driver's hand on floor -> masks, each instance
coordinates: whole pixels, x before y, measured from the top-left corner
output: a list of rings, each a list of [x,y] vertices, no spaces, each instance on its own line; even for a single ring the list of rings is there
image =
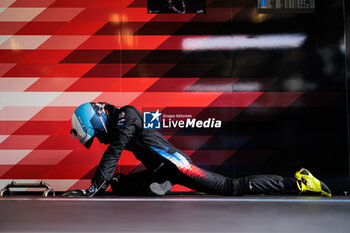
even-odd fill
[[[64,197],[91,197],[95,195],[96,191],[96,189],[94,185],[92,185],[88,188],[90,189],[73,190],[70,190],[61,195]]]

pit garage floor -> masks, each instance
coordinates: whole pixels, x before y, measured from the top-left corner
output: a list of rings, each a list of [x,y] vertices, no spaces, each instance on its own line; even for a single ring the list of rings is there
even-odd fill
[[[259,196],[227,197],[196,195],[192,196],[186,195],[170,195],[162,198],[151,198],[119,197],[109,196],[93,198],[73,198],[51,197],[45,198],[38,196],[13,196],[0,198],[0,232],[133,232],[231,232],[250,233],[267,232],[272,233],[293,232],[312,233],[310,232],[325,233],[350,232],[350,196],[337,196],[329,198],[306,196]]]

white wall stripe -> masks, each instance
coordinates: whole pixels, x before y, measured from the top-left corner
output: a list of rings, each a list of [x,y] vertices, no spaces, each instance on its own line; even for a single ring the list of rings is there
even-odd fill
[[[71,107],[78,106],[82,103],[92,101],[99,96],[103,92],[0,92],[0,111],[3,107],[10,106],[54,106]]]
[[[0,108],[2,108],[6,106],[46,106],[52,101],[59,96],[62,92],[0,92]]]
[[[14,165],[16,164],[32,151],[33,150],[0,150],[0,164],[3,165]]]
[[[77,179],[45,179],[44,181],[48,184],[55,190],[53,191],[65,191],[69,189],[71,187],[77,182],[80,181]],[[36,183],[38,183],[42,180],[37,180]]]
[[[13,4],[16,0],[1,0],[0,3],[0,7],[5,7],[5,9],[9,6]]]
[[[0,135],[0,143],[1,143],[9,137],[9,135]]]
[[[35,183],[38,181],[34,179],[16,179],[15,182],[18,183]],[[13,178],[12,180],[6,179],[0,179],[0,189],[4,188],[7,185],[13,181]],[[15,189],[18,191],[22,191],[26,190],[23,188],[19,188],[21,189]]]
[[[30,7],[24,8],[17,7],[15,8],[8,8],[2,12],[0,14],[0,23],[1,21],[4,22],[28,22],[32,20],[44,10],[47,8],[28,8]]]
[[[9,92],[16,91],[23,91],[27,89],[30,86],[40,78],[1,78],[0,81],[0,91],[5,91]]]
[[[67,190],[73,185],[80,180],[76,179],[45,179],[44,182],[45,182],[51,186],[54,190],[55,191],[63,191]],[[16,179],[15,182],[18,183],[38,183],[42,180],[28,179]],[[0,179],[0,189],[4,188],[7,184],[11,183],[14,180],[6,179]],[[19,191],[23,191],[26,189],[15,189]]]
[[[203,37],[185,38],[182,43],[183,50],[227,50],[250,49],[271,49],[292,48],[296,48],[301,46],[307,38],[305,34],[277,34],[275,35],[271,35],[255,36],[245,35],[223,36],[211,36],[207,38]]]
[[[44,108],[43,106],[38,106],[40,107],[34,106],[8,106],[1,109],[0,110],[0,121],[27,121],[29,120]]]
[[[11,37],[10,35],[0,35],[0,45],[1,45]]]
[[[78,106],[86,102],[90,102],[92,101],[100,95],[103,93],[101,92],[64,92],[49,104],[49,106]]]
[[[7,40],[0,45],[0,49],[6,50],[10,49],[12,50],[31,49],[35,49],[37,48],[52,36],[47,35],[43,36],[36,36],[38,35],[32,36],[19,36],[15,35],[17,36],[12,36]]]

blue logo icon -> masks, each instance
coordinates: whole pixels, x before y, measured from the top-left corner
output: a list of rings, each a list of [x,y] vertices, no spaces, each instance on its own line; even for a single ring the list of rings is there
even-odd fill
[[[158,109],[156,112],[145,112],[143,113],[144,121],[144,128],[147,129],[160,129],[161,125],[161,114]]]

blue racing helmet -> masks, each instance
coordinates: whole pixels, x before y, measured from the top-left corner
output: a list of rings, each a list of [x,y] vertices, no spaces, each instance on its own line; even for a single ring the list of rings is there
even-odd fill
[[[71,133],[75,135],[84,146],[89,149],[92,144],[95,134],[108,133],[107,127],[108,121],[108,113],[105,111],[103,103],[99,103],[89,102],[90,103],[85,103],[79,106],[74,112],[72,116],[72,120],[71,122],[72,126]]]

